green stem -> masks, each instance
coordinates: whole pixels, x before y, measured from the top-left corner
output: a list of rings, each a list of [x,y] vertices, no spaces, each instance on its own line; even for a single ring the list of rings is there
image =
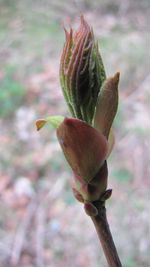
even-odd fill
[[[94,224],[100,241],[106,258],[108,263],[108,266],[111,267],[122,267],[115,245],[111,234],[107,219],[106,213],[106,209],[104,205],[98,205],[100,206],[96,207],[98,210],[98,215],[94,217],[94,216],[91,217]]]

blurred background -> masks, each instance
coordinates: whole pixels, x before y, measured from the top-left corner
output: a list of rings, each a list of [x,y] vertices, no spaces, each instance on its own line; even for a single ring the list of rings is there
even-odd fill
[[[150,267],[150,261],[150,163],[150,59],[149,55],[150,33],[150,0],[144,0],[119,0],[85,0],[81,1],[43,0],[0,0],[0,199],[0,267],[94,267],[107,266],[103,253],[100,249],[98,240],[90,218],[85,215],[83,208],[74,198],[71,191],[70,184],[72,174],[59,147],[54,130],[46,128],[40,132],[36,132],[35,123],[36,119],[51,115],[68,115],[67,110],[59,84],[59,62],[64,40],[63,26],[77,28],[79,24],[79,17],[82,12],[87,21],[94,29],[95,35],[100,44],[100,49],[108,77],[117,71],[121,72],[119,109],[114,125],[116,140],[115,147],[109,161],[109,188],[113,189],[113,196],[107,203],[108,217],[116,245],[124,267]]]

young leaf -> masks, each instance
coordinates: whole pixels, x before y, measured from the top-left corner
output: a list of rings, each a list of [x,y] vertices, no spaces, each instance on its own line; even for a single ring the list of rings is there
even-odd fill
[[[62,116],[56,115],[58,116],[50,116],[44,119],[40,119],[36,121],[36,126],[37,130],[39,130],[45,126],[47,124],[48,124],[54,128],[55,128],[55,129],[59,127],[59,126],[62,122],[64,119],[64,117]]]

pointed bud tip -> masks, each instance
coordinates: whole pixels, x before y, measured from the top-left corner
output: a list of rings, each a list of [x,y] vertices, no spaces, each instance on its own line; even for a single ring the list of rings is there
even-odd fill
[[[80,20],[81,24],[86,24],[87,23],[85,19],[83,14],[80,15]]]
[[[66,39],[66,42],[70,40],[72,37],[73,31],[71,27],[70,26],[70,31],[66,31],[68,30],[64,27],[63,26],[64,30]]]
[[[118,84],[119,82],[120,76],[120,72],[116,72],[118,73],[115,73],[114,77],[113,75],[114,82]]]
[[[63,26],[63,28],[65,33],[66,41],[67,39],[69,34],[68,33],[67,29]]]
[[[89,29],[90,31],[90,26],[87,22],[86,19],[85,19],[83,14],[81,14],[80,19],[80,24],[81,22],[80,26],[82,28],[83,27],[85,29]]]

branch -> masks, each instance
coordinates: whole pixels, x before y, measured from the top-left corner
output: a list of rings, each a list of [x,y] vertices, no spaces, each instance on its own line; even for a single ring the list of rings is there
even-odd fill
[[[106,213],[106,209],[104,204],[101,203],[103,202],[97,202],[96,204],[94,203],[98,211],[98,215],[94,217],[95,216],[91,216],[91,218],[94,224],[100,241],[108,263],[109,267],[122,267],[115,245],[111,234],[107,219]]]

